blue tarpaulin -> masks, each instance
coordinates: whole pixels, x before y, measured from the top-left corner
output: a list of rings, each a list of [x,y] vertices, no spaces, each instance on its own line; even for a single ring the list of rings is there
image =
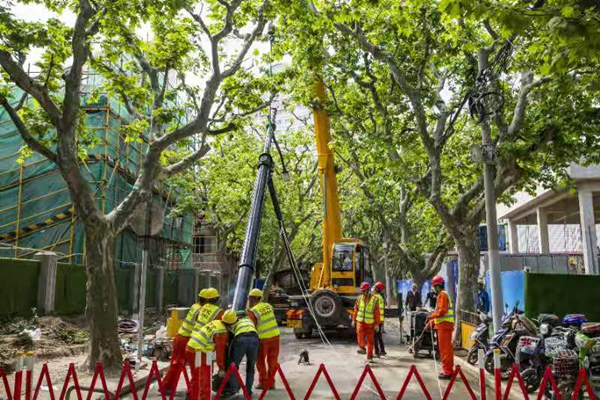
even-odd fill
[[[523,271],[507,271],[501,273],[502,283],[503,301],[509,306],[505,306],[505,310],[511,311],[518,301],[518,308],[522,310],[524,309],[524,275]],[[486,274],[486,289],[491,298],[491,289],[489,271]]]

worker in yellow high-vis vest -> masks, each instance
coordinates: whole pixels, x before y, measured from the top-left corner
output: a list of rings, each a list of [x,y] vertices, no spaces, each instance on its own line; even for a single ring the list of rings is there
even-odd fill
[[[437,294],[437,303],[435,312],[428,316],[428,323],[433,324],[437,333],[438,345],[442,363],[443,372],[438,377],[441,379],[451,379],[454,372],[454,354],[452,342],[452,336],[454,328],[454,312],[451,300],[444,288],[445,282],[443,278],[439,276],[435,276],[432,280],[432,285]]]
[[[263,293],[260,289],[255,288],[250,291],[249,296],[249,306],[250,310],[248,314],[255,324],[257,329],[259,340],[259,346],[257,362],[256,364],[259,376],[259,384],[256,389],[274,389],[275,381],[275,375],[277,371],[280,345],[280,334],[273,308],[269,303],[262,301]]]
[[[207,288],[204,294],[206,301],[204,305],[199,312],[194,328],[194,329],[199,330],[203,326],[214,320],[220,320],[223,314],[223,310],[219,306],[220,299],[218,290],[214,288]]]
[[[238,370],[243,358],[246,357],[246,372],[245,385],[251,397],[254,380],[255,367],[259,346],[259,340],[257,330],[253,321],[247,316],[245,310],[236,311],[237,321],[229,326],[229,331],[234,335],[230,345],[229,358],[230,363],[234,363]],[[228,381],[228,385],[224,395],[228,396],[236,394],[239,390],[240,386],[237,379],[233,378]],[[230,310],[225,313],[228,315]]]
[[[193,331],[193,329],[201,309],[205,305],[206,299],[205,297],[206,289],[200,290],[198,301],[191,306],[176,336],[173,341],[171,359],[169,368],[163,382],[165,389],[169,392],[177,389],[175,388],[177,378],[181,373],[186,361],[193,364],[193,360],[186,359],[186,348]]]
[[[237,317],[234,312],[224,313],[222,319],[215,319],[201,326],[197,324],[187,345],[187,350],[188,358],[194,359],[196,353],[202,352],[201,365],[207,363],[206,354],[216,352],[216,362],[219,370],[218,373],[219,377],[223,378],[226,371],[226,358],[229,339],[228,326],[237,322]],[[196,379],[198,375],[194,370],[200,366],[194,365],[192,369],[194,392],[200,394],[200,399],[210,399],[211,393],[206,393],[205,386],[203,383],[203,377],[200,373],[200,380]]]
[[[361,296],[356,299],[352,319],[352,326],[356,328],[359,347],[356,353],[363,354],[367,353],[367,361],[372,363],[373,359],[374,336],[375,332],[379,332],[380,317],[379,302],[370,294],[370,284],[364,281],[360,286]]]

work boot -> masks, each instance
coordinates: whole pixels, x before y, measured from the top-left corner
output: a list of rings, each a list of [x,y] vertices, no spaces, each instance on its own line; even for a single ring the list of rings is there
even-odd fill
[[[452,377],[452,375],[448,375],[444,373],[442,373],[438,375],[438,379],[445,380],[450,380]]]
[[[382,351],[381,354],[381,356],[387,356],[387,353],[384,351]]]
[[[359,348],[357,351],[357,353],[363,355],[361,354],[366,354],[366,349],[362,348]]]
[[[261,384],[257,384],[259,385],[255,386],[256,389],[263,390],[264,388],[265,387]]]
[[[367,358],[367,362],[368,364],[372,364],[374,363],[374,359],[371,357],[372,358]]]

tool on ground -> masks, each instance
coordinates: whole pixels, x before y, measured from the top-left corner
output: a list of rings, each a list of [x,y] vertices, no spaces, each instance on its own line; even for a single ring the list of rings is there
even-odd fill
[[[300,357],[298,361],[298,365],[300,365],[302,363],[306,365],[310,365],[309,357],[309,353],[308,350],[304,349],[300,352]]]

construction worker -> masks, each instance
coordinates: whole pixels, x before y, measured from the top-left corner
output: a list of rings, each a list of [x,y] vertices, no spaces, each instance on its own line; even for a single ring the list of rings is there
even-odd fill
[[[246,357],[246,378],[245,385],[251,397],[254,379],[254,371],[259,349],[259,339],[256,327],[253,321],[247,316],[245,311],[237,311],[235,323],[228,323],[229,331],[234,335],[233,339],[230,345],[229,355],[230,363],[234,363],[238,370],[243,358]],[[228,381],[228,385],[224,395],[229,396],[235,395],[239,390],[240,386],[238,381],[233,377]],[[232,310],[225,312],[231,314]]]
[[[385,300],[383,294],[385,290],[385,285],[381,282],[376,282],[373,289],[373,295],[378,302],[380,313],[380,318],[379,331],[375,332],[374,339],[375,354],[378,358],[382,356],[386,356],[385,348],[383,340],[384,315],[385,305]]]
[[[452,341],[452,336],[454,328],[454,312],[450,298],[444,288],[445,283],[443,278],[439,276],[435,276],[432,280],[432,285],[437,295],[436,311],[427,317],[428,324],[433,324],[437,333],[439,351],[441,356],[443,372],[439,376],[440,379],[451,379],[454,371],[454,355]]]
[[[219,296],[219,292],[214,288],[209,288],[205,290],[204,295],[206,299],[206,302],[199,312],[194,329],[199,330],[203,326],[216,319],[221,319],[223,314],[223,310],[218,306],[220,300]]]
[[[189,360],[186,352],[186,348],[191,336],[199,314],[206,301],[205,294],[207,289],[202,289],[199,294],[198,302],[194,303],[190,308],[186,316],[173,341],[171,359],[169,368],[163,382],[166,391],[170,393],[171,391],[176,390],[176,380],[180,375],[186,362],[193,364],[193,358]]]
[[[362,293],[355,303],[352,319],[352,326],[357,328],[357,336],[359,347],[356,353],[363,354],[367,353],[367,361],[372,362],[373,358],[374,336],[375,332],[379,332],[380,316],[379,304],[375,297],[370,295],[370,283],[364,282],[359,286]],[[366,339],[366,351],[365,348],[365,337]]]
[[[199,352],[202,352],[201,361],[201,365],[206,365],[207,362],[206,355],[216,351],[216,361],[218,368],[218,377],[223,378],[226,372],[226,360],[229,335],[227,328],[228,324],[234,323],[236,319],[235,313],[224,314],[222,319],[215,319],[194,330],[188,343],[186,351],[188,355],[187,359],[195,359],[195,355]],[[201,376],[200,380],[196,379],[197,375],[195,370],[199,366],[192,363],[192,383],[194,386],[194,393],[199,393],[202,400],[211,398],[211,393],[205,391]]]
[[[280,333],[275,316],[273,307],[268,303],[261,301],[264,293],[259,289],[255,288],[250,291],[249,296],[249,305],[250,311],[248,315],[256,325],[259,339],[259,348],[257,362],[256,364],[259,376],[259,385],[255,388],[260,389],[274,389],[275,377],[278,365],[278,360],[280,344]]]

